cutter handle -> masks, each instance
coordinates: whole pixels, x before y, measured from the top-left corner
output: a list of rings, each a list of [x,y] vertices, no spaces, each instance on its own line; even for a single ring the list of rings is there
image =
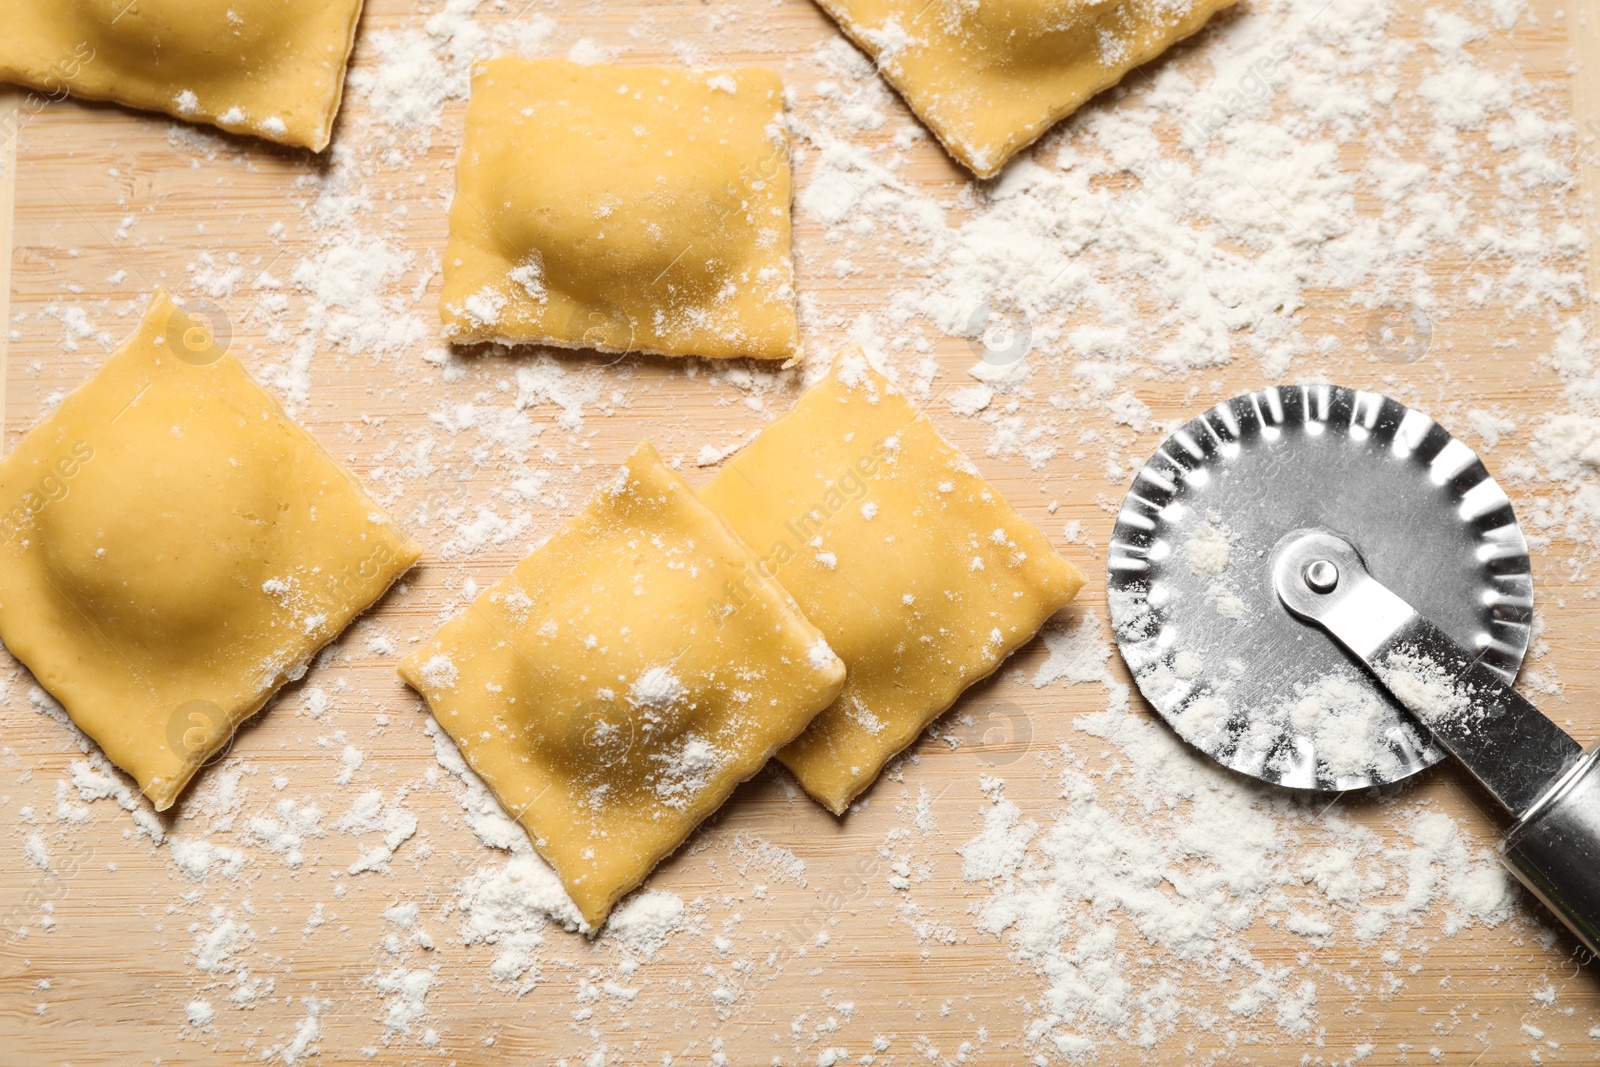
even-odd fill
[[[1590,749],[1507,833],[1501,844],[1501,857],[1510,871],[1574,933],[1592,956],[1600,957],[1600,770],[1600,744]]]

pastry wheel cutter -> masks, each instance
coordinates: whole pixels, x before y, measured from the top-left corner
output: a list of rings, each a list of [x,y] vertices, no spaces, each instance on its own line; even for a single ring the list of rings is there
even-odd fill
[[[1266,389],[1221,403],[1172,434],[1137,475],[1119,514],[1108,555],[1108,596],[1118,644],[1144,696],[1183,739],[1235,771],[1275,784],[1309,790],[1346,790],[1396,782],[1453,755],[1514,820],[1499,849],[1506,866],[1597,956],[1600,946],[1600,746],[1587,751],[1511,687],[1529,643],[1534,595],[1526,543],[1508,498],[1472,450],[1431,419],[1386,396],[1326,385]]]

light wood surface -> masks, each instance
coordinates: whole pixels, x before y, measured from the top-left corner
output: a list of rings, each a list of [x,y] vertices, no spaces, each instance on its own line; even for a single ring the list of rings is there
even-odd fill
[[[0,706],[0,1062],[30,1065],[257,1062],[289,1038],[314,997],[321,1007],[320,1063],[582,1063],[604,1043],[610,1063],[815,1063],[828,1046],[869,1053],[875,1034],[894,1038],[879,1063],[1021,1063],[1040,1051],[1022,1041],[1046,982],[972,921],[988,889],[962,880],[959,848],[982,828],[981,775],[1003,776],[1007,796],[1044,824],[1059,810],[1060,743],[1098,772],[1114,772],[1117,751],[1073,726],[1107,704],[1100,684],[1035,689],[1024,680],[1046,657],[1037,641],[960,707],[1009,722],[1011,744],[957,748],[926,737],[864,808],[841,822],[807,801],[775,770],[757,777],[649,881],[689,901],[697,923],[627,980],[636,997],[585,999],[584,988],[617,976],[618,949],[546,927],[539,984],[521,997],[490,979],[495,945],[463,946],[454,909],[461,880],[504,859],[475,839],[424,730],[425,711],[367,640],[387,635],[398,648],[431,632],[470,579],[482,588],[563,521],[644,435],[700,485],[696,454],[754,430],[793,400],[793,383],[766,388],[758,411],[704,365],[691,376],[670,361],[559,356],[571,376],[595,389],[579,434],[559,429],[551,405],[531,409],[556,495],[515,538],[474,555],[442,559],[441,514],[499,505],[497,472],[476,467],[468,443],[429,418],[458,404],[505,405],[507,383],[538,354],[471,353],[452,375],[422,357],[438,345],[434,310],[448,190],[464,105],[454,101],[427,149],[400,166],[365,151],[355,169],[371,202],[361,224],[415,257],[392,292],[430,328],[429,342],[382,356],[320,345],[310,368],[315,389],[296,417],[377,488],[431,549],[403,592],[390,595],[339,643],[340,654],[285,691],[236,741],[222,769],[243,766],[246,797],[230,828],[191,802],[174,810],[170,828],[244,846],[244,822],[284,797],[317,799],[330,825],[362,790],[403,791],[422,825],[383,875],[344,875],[360,844],[339,832],[309,842],[300,870],[255,847],[239,879],[191,883],[108,801],[58,837],[57,787],[80,754],[65,730],[30,707],[26,672],[15,673]],[[162,119],[70,101],[52,104],[23,128],[0,185],[0,308],[7,307],[4,444],[11,448],[55,395],[85,380],[130,328],[154,286],[197,295],[207,270],[286,275],[333,235],[310,226],[304,209],[331,171],[328,160],[176,127]],[[1303,1038],[1220,1012],[1216,1028],[1185,1030],[1144,1051],[1112,1042],[1101,1062],[1343,1064],[1370,1042],[1366,1063],[1593,1063],[1600,1059],[1600,970],[1577,963],[1565,936],[1543,937],[1531,905],[1515,921],[1441,938],[1432,914],[1398,967],[1347,935],[1318,951],[1259,922],[1241,934],[1257,960],[1317,981],[1316,1028]],[[1540,359],[1553,340],[1542,323],[1512,321],[1522,343],[1505,351],[1490,344],[1508,321],[1505,300],[1438,316],[1428,358],[1402,367],[1365,356],[1365,322],[1338,292],[1313,292],[1303,313],[1353,354],[1328,363],[1351,385],[1391,390],[1455,425],[1474,407],[1513,414],[1519,425],[1509,456],[1559,402],[1561,383]],[[707,5],[632,1],[551,7],[556,55],[584,36],[625,51],[625,62],[675,62],[666,42],[689,35],[715,63],[763,62],[800,87],[824,77],[813,53],[837,31],[803,0]],[[1121,485],[1106,480],[1104,443],[1078,460],[1067,447],[1042,470],[985,455],[988,427],[933,403],[934,420],[1024,512],[1096,578],[1075,610],[1105,615],[1100,569]],[[1600,737],[1599,580],[1555,523],[1535,561],[1546,647],[1537,665],[1561,678],[1565,696],[1538,698],[1583,741]],[[1550,94],[1571,95],[1579,124],[1600,114],[1600,29],[1594,7],[1534,3],[1537,20],[1484,46],[1517,55]],[[899,283],[892,241],[860,275],[838,278],[820,226],[796,216],[800,288],[818,303],[808,341],[820,351],[842,342],[858,312],[880,310]],[[1341,796],[1334,813],[1394,840],[1414,804],[1448,812],[1484,848],[1503,826],[1460,772],[1444,766],[1389,796]],[[1165,422],[1263,382],[1258,362],[1244,358],[1190,379],[1133,378],[1129,386]],[[262,994],[247,1011],[226,1001],[236,975],[200,974],[191,952],[214,907],[250,924],[257,938],[239,959]],[[275,337],[245,283],[230,301],[235,353],[265,378],[290,357],[305,299],[292,289],[288,339]],[[438,969],[425,1016],[409,1034],[388,1030],[376,975],[400,967]],[[923,789],[937,829],[907,845],[919,868],[913,915],[886,885],[888,834],[906,825]],[[966,182],[937,147],[915,147],[901,177],[949,204]],[[387,951],[385,908],[414,900],[438,948]],[[373,0],[363,20],[356,65],[371,64],[373,34],[423,22],[402,0]],[[1159,434],[1074,420],[1063,423],[1064,441],[1091,427],[1133,460],[1149,454]],[[750,861],[751,839],[789,849],[806,864],[803,884]],[[44,874],[24,860],[23,839],[39,829],[75,870]],[[940,342],[941,389],[962,385],[973,356],[964,340]],[[183,1034],[184,1004],[203,995],[217,1008],[215,1027]],[[97,334],[66,344],[61,307],[84,308]],[[1538,514],[1550,487],[1511,482],[1520,515]],[[334,143],[363,134],[363,102],[349,98]],[[365,754],[349,787],[333,783],[345,744]],[[311,686],[333,697],[322,720],[301,713]],[[778,931],[829,932],[802,956]],[[1067,546],[1059,534],[1069,519],[1083,522],[1087,543]],[[1072,387],[1065,368],[1052,368],[1038,391]],[[1594,195],[1596,168],[1584,164],[1574,197]],[[1422,7],[1408,3],[1396,25],[1416,34]],[[1124,929],[1129,967],[1148,949]],[[726,959],[709,942],[726,932],[739,947]],[[320,902],[327,924],[304,934],[307,917]],[[399,469],[425,460],[432,472],[402,479]],[[52,905],[53,931],[38,929],[41,903]],[[740,990],[729,1005],[712,997],[722,985]],[[1154,952],[1153,966],[1193,971]]]
[[[20,116],[23,93],[19,90],[8,86],[0,89],[0,117],[11,116],[12,122],[0,142],[0,323],[10,322],[11,290],[12,244],[15,229],[16,161],[21,132],[16,120]],[[7,354],[9,350],[9,329],[0,330],[0,411],[5,411]]]

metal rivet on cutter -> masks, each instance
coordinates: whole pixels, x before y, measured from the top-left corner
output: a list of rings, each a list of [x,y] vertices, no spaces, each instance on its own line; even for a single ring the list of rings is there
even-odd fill
[[[1328,560],[1319,559],[1312,562],[1305,568],[1303,576],[1307,586],[1317,593],[1324,594],[1331,592],[1336,588],[1339,580],[1339,569]]]

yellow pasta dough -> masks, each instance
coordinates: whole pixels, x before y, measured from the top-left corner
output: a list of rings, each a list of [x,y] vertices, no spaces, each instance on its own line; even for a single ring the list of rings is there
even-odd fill
[[[1201,28],[1212,15],[1235,0],[961,0],[817,0],[855,42],[874,57],[885,77],[960,162],[980,177],[992,177],[1016,154],[1095,94]]]
[[[355,481],[217,345],[202,323],[160,293],[133,337],[119,348],[89,382],[63,400],[0,464],[0,638],[114,763],[132,776],[159,811],[170,806],[198,769],[228,743],[237,725],[261,708],[283,682],[300,676],[314,654],[417,560],[420,548],[394,526]]]
[[[598,927],[615,903],[837,695],[845,668],[787,595],[774,585],[757,591],[735,611],[726,611],[724,588],[755,562],[748,549],[646,443],[581,514],[401,664],[401,675],[427,699],[437,719],[557,872],[589,925]]]
[[[841,694],[780,757],[810,794],[838,815],[874,780],[882,767],[975,682],[990,673],[1079,591],[1084,575],[1054,552],[1043,534],[1019,516],[896,388],[855,352],[843,356],[830,376],[804,394],[792,411],[765,429],[700,494],[762,558],[728,590],[731,605],[776,582],[789,592],[846,664],[848,676]]]
[[[445,336],[458,343],[501,342],[680,356],[786,358],[796,353],[798,334],[791,255],[791,166],[782,125],[782,84],[776,75],[758,68],[700,73],[652,67],[585,66],[566,61],[502,58],[486,64],[474,79],[449,226],[441,309]]]
[[[108,100],[320,152],[326,147],[342,95],[346,67],[362,5],[357,0],[0,0],[0,80],[18,82],[55,97],[67,94],[95,100]]]

